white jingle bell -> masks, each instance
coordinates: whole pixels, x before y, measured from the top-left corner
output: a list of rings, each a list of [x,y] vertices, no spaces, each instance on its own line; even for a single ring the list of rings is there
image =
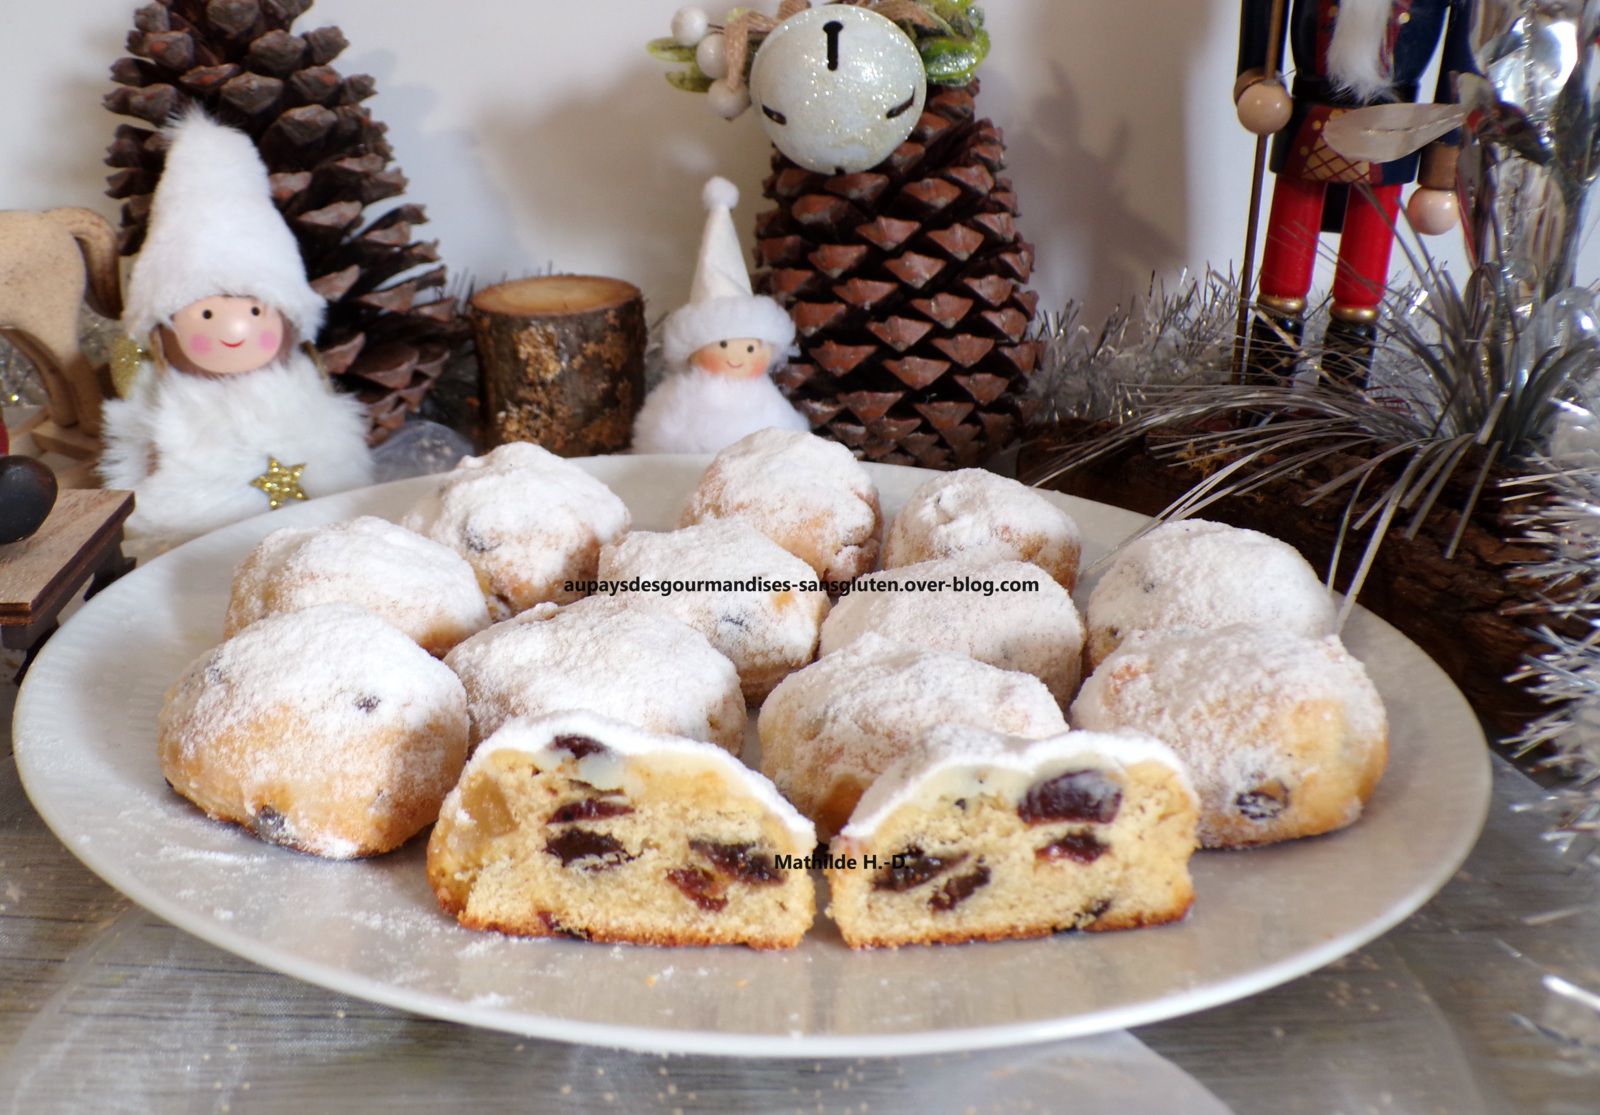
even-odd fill
[[[909,136],[921,114],[926,96],[926,71],[919,52],[909,36],[890,20],[866,8],[832,4],[800,12],[781,23],[765,40],[756,55],[750,77],[750,94],[768,137],[781,152],[803,167],[820,173],[841,174],[866,170],[882,162]]]

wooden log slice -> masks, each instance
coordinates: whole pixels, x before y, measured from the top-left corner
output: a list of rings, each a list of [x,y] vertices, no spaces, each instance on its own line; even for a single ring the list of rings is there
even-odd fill
[[[604,277],[560,275],[509,281],[480,290],[470,300],[470,320],[476,343],[492,445],[521,440],[534,442],[559,455],[569,457],[616,452],[629,446],[632,423],[644,396],[644,355],[647,333],[642,293],[631,283]]]

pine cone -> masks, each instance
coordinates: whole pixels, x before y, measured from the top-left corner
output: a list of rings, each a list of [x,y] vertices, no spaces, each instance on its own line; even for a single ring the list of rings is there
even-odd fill
[[[917,129],[889,159],[871,171],[831,177],[807,171],[777,154],[765,190],[778,207],[757,217],[759,287],[788,308],[797,325],[802,355],[775,377],[820,434],[842,442],[863,459],[946,469],[974,465],[1013,442],[1032,409],[1023,393],[1041,346],[1029,336],[1038,296],[1024,287],[1032,272],[1033,251],[1016,231],[1016,202],[1010,181],[997,175],[1004,165],[1004,138],[991,121],[974,119],[975,82],[963,88],[933,87]]]
[[[254,139],[270,172],[274,199],[296,237],[313,287],[330,302],[325,325],[316,343],[330,374],[369,405],[372,442],[381,441],[415,411],[467,330],[456,301],[442,293],[447,273],[438,263],[437,243],[413,240],[413,229],[427,220],[421,205],[400,205],[363,224],[366,207],[404,192],[407,180],[391,161],[385,130],[362,104],[376,89],[369,75],[343,76],[329,64],[348,44],[336,26],[294,34],[290,25],[311,6],[311,0],[157,0],[138,10],[127,43],[131,56],[116,61],[110,73],[119,86],[105,97],[106,108],[159,128],[190,103],[198,103],[220,121],[240,128]],[[133,255],[143,242],[151,200],[165,158],[165,139],[151,127],[120,124],[107,154],[110,196],[122,200],[122,251]]]

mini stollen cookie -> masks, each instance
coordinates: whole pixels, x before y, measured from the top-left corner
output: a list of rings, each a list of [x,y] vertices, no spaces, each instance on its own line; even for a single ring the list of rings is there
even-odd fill
[[[322,603],[344,602],[361,608],[394,625],[432,654],[441,656],[459,642],[489,625],[487,606],[472,567],[452,549],[382,519],[366,516],[321,527],[281,529],[268,534],[235,570],[224,634],[228,637],[261,618]]]
[[[1073,732],[1038,740],[1016,739],[973,728],[948,727],[932,733],[920,748],[898,761],[869,788],[829,850],[830,913],[849,946],[863,947],[1039,936],[1064,930],[1104,931],[1170,922],[1184,917],[1194,898],[1187,864],[1196,846],[1197,799],[1178,757],[1162,743],[1141,735]]]
[[[746,701],[758,705],[781,679],[815,659],[821,623],[829,608],[829,597],[819,589],[805,590],[817,578],[810,567],[743,520],[714,520],[666,533],[634,531],[600,552],[599,579],[618,584],[640,583],[639,591],[618,591],[616,598],[633,606],[663,612],[699,630],[737,669]],[[671,590],[670,581],[726,582],[734,588],[711,591]],[[668,582],[666,589],[649,587],[652,582]]]
[[[1083,626],[1069,593],[1038,566],[1023,562],[975,563],[965,558],[911,564],[860,578],[830,612],[822,627],[819,655],[827,655],[872,632],[909,646],[966,655],[1001,669],[1019,671],[1040,678],[1064,707],[1078,689],[1083,641]]]
[[[475,569],[494,619],[503,619],[544,602],[567,603],[584,594],[566,585],[594,579],[600,547],[620,537],[631,526],[628,508],[609,488],[581,468],[531,443],[504,444],[483,457],[465,458],[400,521],[402,526],[456,549]]]
[[[1205,848],[1258,845],[1334,831],[1356,821],[1384,771],[1387,758],[1387,722],[1383,705],[1363,666],[1333,636],[1318,639],[1238,625],[1214,631],[1135,631],[1086,681],[1070,712],[1075,726],[1098,731],[1129,730],[1147,733],[1169,744],[1186,763],[1201,800],[1200,838]]]
[[[1187,520],[1163,524],[1125,547],[1114,559],[1088,599],[1088,665],[1091,670],[1115,650],[1123,636],[1132,630],[1185,628],[1212,629],[1244,623],[1315,638],[1337,633],[1337,609],[1326,587],[1310,565],[1292,546],[1259,532],[1202,520]]]
[[[759,948],[788,948],[797,944],[815,917],[814,889],[808,872],[781,864],[810,855],[816,844],[815,830],[764,778],[711,744],[645,732],[589,713],[564,713],[542,719],[509,721],[480,747],[447,800],[428,846],[428,877],[442,908],[467,926],[529,936],[572,936],[600,941],[668,945],[743,944]]]
[[[453,673],[397,629],[350,605],[328,604],[264,618],[192,662],[169,692],[159,718],[160,763],[169,785],[212,817],[245,827],[264,840],[329,858],[344,859],[392,851],[435,819],[446,793],[455,783],[468,753],[466,694]]]
[[[688,501],[680,521],[681,526],[729,517],[746,520],[781,546],[802,559],[825,581],[848,582],[876,565],[882,524],[877,492],[866,470],[844,446],[807,433],[769,428],[747,436],[717,454]]]
[[[1066,723],[1054,698],[1036,677],[995,668],[962,655],[916,650],[869,633],[850,645],[823,658],[781,682],[762,706],[758,719],[762,770],[827,839],[845,823],[867,786],[931,731],[947,723],[980,727],[1031,739],[1066,731]]]
[[[737,755],[742,748],[747,717],[736,668],[695,629],[669,616],[629,607],[624,601],[593,596],[567,606],[541,605],[472,637],[453,649],[444,661],[462,679],[468,698],[474,745],[495,732],[508,718],[544,715],[563,710],[589,710],[651,731],[713,742]]]
[[[1014,480],[980,469],[962,469],[936,477],[919,487],[896,516],[886,539],[883,565],[887,569],[933,560],[960,557],[973,562],[1024,561],[1039,565],[1069,592],[1075,587],[1081,553],[1080,531],[1071,516],[1039,492]]]

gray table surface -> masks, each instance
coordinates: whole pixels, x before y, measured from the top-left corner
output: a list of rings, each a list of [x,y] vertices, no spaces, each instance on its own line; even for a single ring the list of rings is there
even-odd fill
[[[1126,1083],[1129,1094],[1095,1110],[1219,1111],[1201,1090],[1186,1092],[1181,1068],[1239,1115],[1316,1113],[1597,1113],[1600,1104],[1600,1023],[1548,991],[1549,975],[1600,992],[1600,874],[1571,848],[1564,853],[1542,837],[1546,819],[1526,809],[1542,792],[1517,770],[1496,759],[1494,799],[1486,831],[1465,866],[1432,902],[1392,932],[1332,966],[1237,1003],[1135,1031],[1156,1058],[1125,1037],[958,1056],[822,1062],[647,1056],[524,1039],[415,1016],[324,991],[217,950],[142,911],[90,873],[46,829],[21,791],[6,737],[0,760],[0,1111],[433,1112],[448,1102],[472,1110],[813,1112],[1070,1111],[1088,1073],[1102,1095]],[[0,689],[1,722],[12,694]]]

